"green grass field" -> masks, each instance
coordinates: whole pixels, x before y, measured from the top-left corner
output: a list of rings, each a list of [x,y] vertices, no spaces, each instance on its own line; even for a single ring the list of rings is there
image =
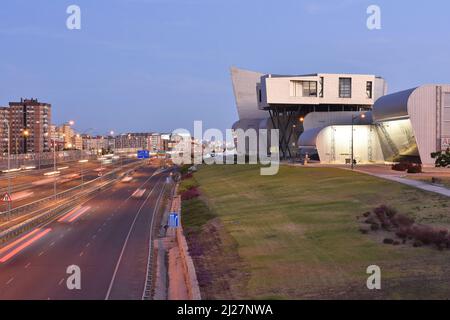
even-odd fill
[[[444,226],[450,226],[449,199],[366,175],[333,168],[282,167],[276,176],[260,176],[258,166],[238,165],[202,166],[193,178],[197,181],[183,181],[182,185],[198,183],[202,194],[201,198],[183,202],[183,221],[191,244],[201,240],[203,246],[214,244],[213,248],[208,247],[195,259],[198,271],[211,274],[201,288],[208,298],[271,298],[275,299],[356,298],[450,298],[450,252],[427,247],[415,248],[405,245],[395,246],[382,244],[382,237],[360,234],[357,216],[381,204],[386,204],[414,217],[419,222]],[[382,273],[382,290],[376,291],[366,289],[366,268],[373,264],[380,266]],[[214,227],[207,226],[213,220]],[[227,289],[229,294],[220,294]]]

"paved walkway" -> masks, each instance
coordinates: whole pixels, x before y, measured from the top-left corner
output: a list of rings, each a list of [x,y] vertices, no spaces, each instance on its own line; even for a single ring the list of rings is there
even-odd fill
[[[375,173],[362,170],[355,169],[354,171],[374,176],[388,180],[398,182],[410,186],[427,191],[437,193],[445,196],[450,197],[450,189],[442,186],[435,185],[421,181],[404,178],[396,175]]]

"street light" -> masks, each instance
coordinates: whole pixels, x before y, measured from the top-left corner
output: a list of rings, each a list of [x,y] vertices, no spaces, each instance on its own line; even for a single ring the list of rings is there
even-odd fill
[[[365,114],[363,113],[361,114],[360,114],[352,116],[351,129],[351,168],[353,171],[354,167],[354,161],[355,163],[354,156],[354,121],[359,118],[359,119],[363,119],[365,118]]]
[[[88,162],[90,160],[84,159],[78,161],[81,165],[80,171],[81,179],[81,187],[83,187],[84,180],[83,177],[83,164]]]
[[[44,136],[50,136],[50,141],[52,142],[53,146],[53,157],[54,171],[52,172],[56,173],[54,175],[54,197],[56,201],[56,179],[57,173],[56,175],[57,170],[56,163],[56,141],[55,137],[51,137],[48,132],[44,134],[46,135]]]
[[[10,159],[10,125],[8,120],[4,118],[4,122],[7,126],[8,135],[7,133],[8,143],[8,162],[7,160],[8,166],[8,193],[11,198],[11,178]],[[10,216],[11,208],[11,201],[8,201],[8,216]]]

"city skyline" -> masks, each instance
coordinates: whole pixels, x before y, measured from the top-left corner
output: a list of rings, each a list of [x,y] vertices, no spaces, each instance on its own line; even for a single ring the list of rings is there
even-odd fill
[[[388,93],[426,83],[448,83],[450,68],[445,63],[450,45],[444,41],[424,60],[428,45],[444,37],[449,23],[445,16],[450,4],[438,0],[435,6],[419,3],[377,1],[382,10],[382,29],[369,31],[366,27],[366,9],[371,1],[291,1],[258,3],[254,1],[232,1],[209,3],[205,1],[147,1],[143,0],[121,1],[76,1],[82,11],[82,30],[67,30],[65,23],[67,18],[66,9],[72,2],[66,1],[55,2],[42,0],[32,2],[18,1],[3,3],[0,15],[0,35],[7,48],[21,48],[25,42],[28,48],[34,48],[32,55],[26,50],[4,50],[0,64],[0,106],[23,97],[34,97],[53,104],[55,122],[62,123],[69,118],[75,120],[80,131],[95,127],[99,133],[111,130],[118,132],[154,130],[167,133],[178,127],[191,129],[194,120],[202,120],[206,127],[229,128],[237,118],[237,114],[229,112],[230,106],[234,105],[233,92],[228,85],[230,78],[229,68],[233,65],[266,73],[348,72],[381,75],[390,83]],[[411,74],[411,65],[416,66]],[[310,36],[312,24],[314,32]]]

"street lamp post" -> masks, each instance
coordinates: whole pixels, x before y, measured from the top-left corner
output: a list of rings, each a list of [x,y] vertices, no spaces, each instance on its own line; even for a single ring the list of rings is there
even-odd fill
[[[8,168],[8,193],[11,198],[11,185],[10,158],[10,125],[8,120],[6,119],[5,118],[4,122],[7,126],[7,130],[8,132],[7,136],[8,140],[8,158],[7,162]],[[8,201],[8,216],[10,216],[11,210],[11,201]]]
[[[54,173],[54,195],[55,201],[57,196],[56,181],[56,173],[57,169],[56,164],[56,141],[54,137],[50,139],[53,140],[53,151]]]
[[[351,168],[353,171],[354,167],[354,121],[359,118],[361,119],[365,118],[365,113],[353,116],[352,115],[351,128]]]

